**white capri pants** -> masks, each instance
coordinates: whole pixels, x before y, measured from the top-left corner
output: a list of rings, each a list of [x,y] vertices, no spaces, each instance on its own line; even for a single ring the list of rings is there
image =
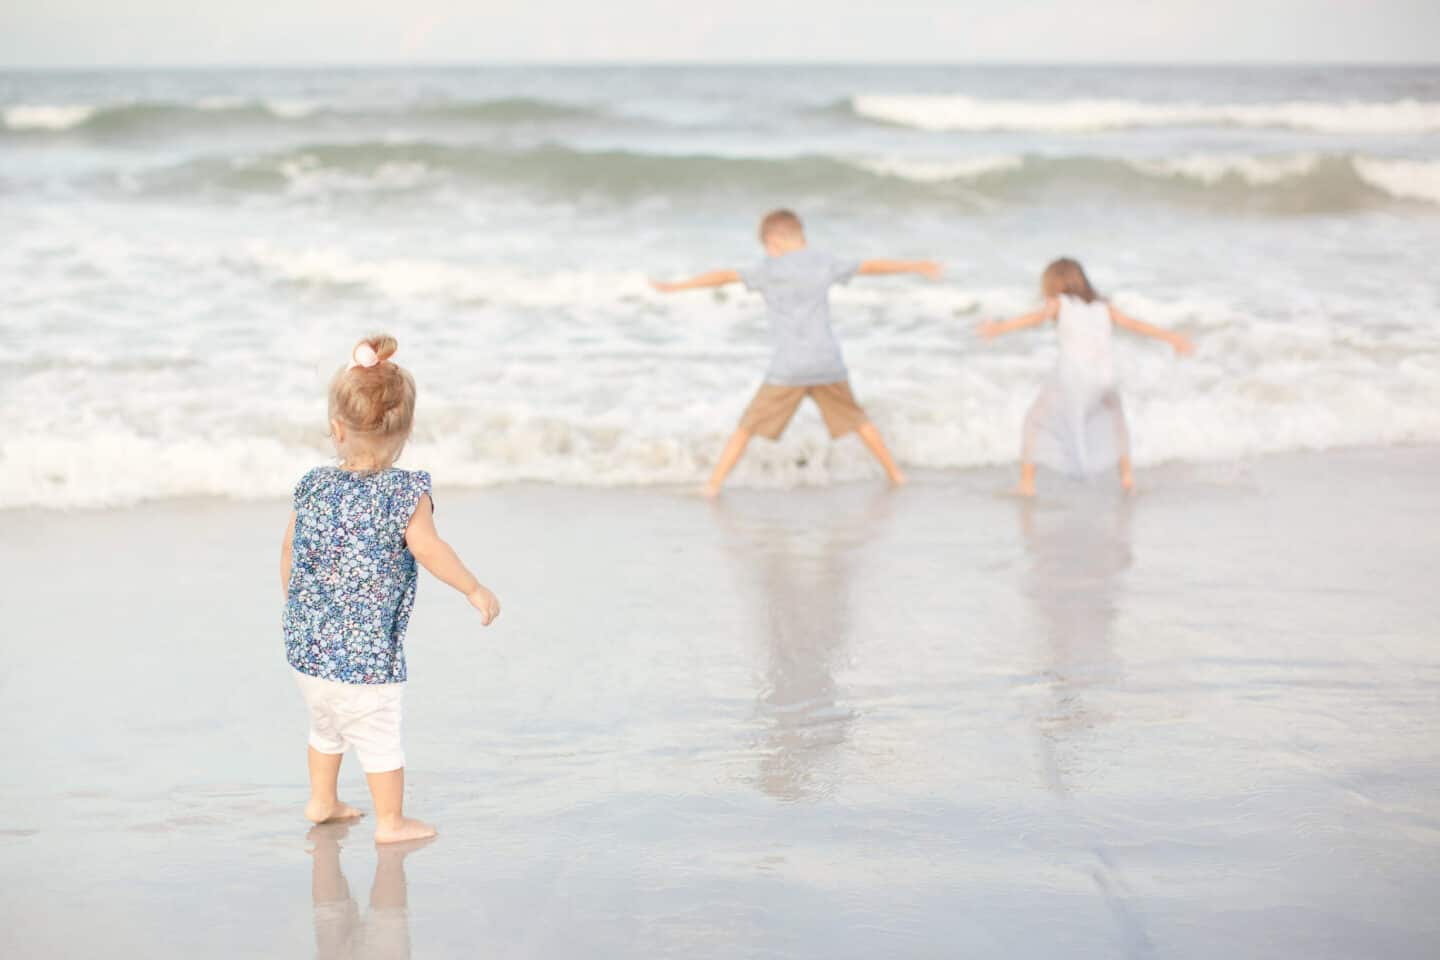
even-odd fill
[[[390,772],[405,765],[402,740],[402,703],[405,684],[401,682],[382,684],[352,684],[317,678],[292,669],[309,711],[310,719],[309,745],[322,754],[343,754],[348,747],[354,747],[363,771],[368,774]]]

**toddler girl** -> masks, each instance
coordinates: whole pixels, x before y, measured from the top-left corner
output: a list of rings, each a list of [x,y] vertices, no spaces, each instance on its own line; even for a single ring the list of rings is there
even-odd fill
[[[287,656],[311,715],[308,756],[311,795],[304,813],[315,823],[359,817],[361,813],[337,798],[337,778],[344,749],[353,745],[368,781],[375,809],[377,843],[419,839],[434,835],[431,825],[403,817],[404,761],[401,739],[401,704],[406,676],[403,641],[416,590],[416,562],[467,597],[487,626],[500,612],[497,598],[480,584],[434,529],[430,474],[392,467],[411,432],[416,395],[413,377],[390,360],[398,345],[391,336],[379,335],[357,343],[349,366],[336,374],[329,390],[329,419],[340,465],[317,467],[301,478],[294,491],[294,507],[282,546],[281,573],[286,595],[284,630]]]
[[[1068,474],[1089,475],[1117,463],[1123,489],[1133,491],[1134,481],[1130,458],[1128,431],[1117,389],[1111,342],[1112,325],[1169,343],[1178,354],[1189,354],[1194,348],[1185,336],[1138,321],[1098,297],[1077,260],[1065,258],[1051,262],[1042,275],[1043,307],[1005,323],[985,322],[979,331],[986,339],[1053,320],[1060,346],[1057,366],[1026,416],[1023,434],[1020,494],[1033,497],[1035,490],[1035,464],[1038,455]]]

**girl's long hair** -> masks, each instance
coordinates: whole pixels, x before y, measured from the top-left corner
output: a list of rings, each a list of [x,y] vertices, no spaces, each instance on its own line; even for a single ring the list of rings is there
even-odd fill
[[[1064,295],[1075,297],[1087,303],[1092,303],[1100,298],[1088,279],[1080,263],[1073,258],[1061,258],[1050,263],[1043,272],[1041,285],[1044,296],[1048,298]]]

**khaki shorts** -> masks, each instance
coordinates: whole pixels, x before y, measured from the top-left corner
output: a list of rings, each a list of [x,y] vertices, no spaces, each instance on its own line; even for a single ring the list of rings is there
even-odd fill
[[[807,394],[814,400],[832,437],[837,438],[858,428],[869,420],[855,400],[847,381],[840,382],[810,386],[785,386],[766,383],[760,387],[740,420],[740,428],[758,436],[773,440],[779,438]]]

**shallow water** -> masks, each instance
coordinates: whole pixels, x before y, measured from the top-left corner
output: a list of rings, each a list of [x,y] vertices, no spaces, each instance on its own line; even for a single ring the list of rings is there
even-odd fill
[[[190,502],[103,513],[8,513],[0,534],[6,617],[0,711],[7,761],[0,773],[0,917],[9,956],[323,956],[368,916],[375,955],[563,957],[755,956],[1429,957],[1440,931],[1440,783],[1435,521],[1434,448],[1348,452],[1141,472],[1142,495],[1127,503],[1109,486],[1047,486],[1031,505],[996,493],[1009,478],[996,473],[928,474],[896,494],[865,484],[787,492],[731,491],[715,506],[676,492],[507,487],[484,493],[439,490],[437,523],[507,604],[496,626],[481,630],[459,598],[427,579],[411,627],[407,736],[410,812],[436,821],[442,836],[420,851],[377,858],[367,823],[310,837],[301,818],[305,714],[282,661],[275,563],[284,505]],[[342,775],[349,798],[369,809],[352,757]]]
[[[1054,360],[1054,336],[1034,331],[987,345],[974,334],[979,320],[1033,308],[1042,267],[1058,255],[1079,257],[1103,293],[1143,320],[1184,329],[1199,350],[1180,362],[1164,346],[1124,337],[1117,359],[1139,463],[1220,461],[1272,452],[1440,441],[1440,301],[1431,252],[1440,245],[1440,67],[975,67],[795,66],[0,72],[0,417],[13,426],[0,445],[0,507],[102,505],[201,495],[282,498],[302,471],[326,455],[324,387],[359,335],[389,329],[421,386],[411,461],[465,487],[527,480],[601,486],[699,483],[765,369],[766,333],[759,299],[739,292],[662,297],[645,280],[746,265],[761,256],[754,229],[766,209],[791,205],[806,218],[813,243],[846,257],[933,257],[947,264],[943,282],[863,277],[835,293],[834,315],[858,397],[906,465],[940,469],[1007,463],[1017,454],[1019,423]],[[784,487],[865,478],[869,460],[857,447],[827,459],[819,420],[803,418],[780,445],[751,453],[734,480],[744,486]]]

